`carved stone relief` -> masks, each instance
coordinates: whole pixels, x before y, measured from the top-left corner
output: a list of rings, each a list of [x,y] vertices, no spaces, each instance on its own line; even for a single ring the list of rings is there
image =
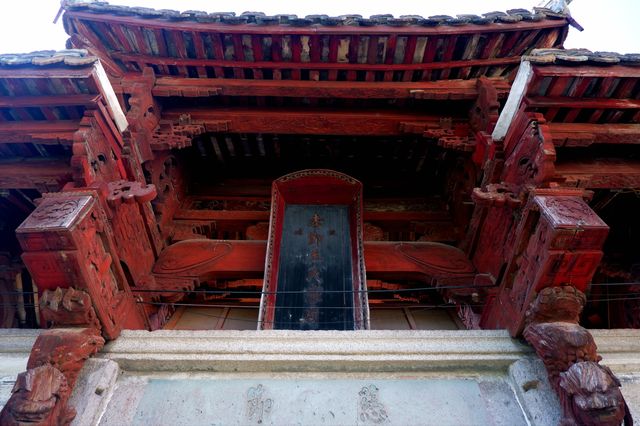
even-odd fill
[[[261,424],[269,417],[274,404],[273,399],[269,398],[267,390],[262,384],[258,384],[257,386],[249,388],[246,395],[247,413],[247,417],[252,423]]]
[[[358,394],[358,422],[366,424],[384,424],[389,422],[387,411],[384,404],[379,399],[379,388],[372,384],[371,385],[362,387]]]

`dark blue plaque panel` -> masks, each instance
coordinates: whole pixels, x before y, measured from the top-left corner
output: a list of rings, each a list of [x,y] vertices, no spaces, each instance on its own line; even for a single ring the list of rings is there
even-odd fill
[[[352,263],[348,205],[302,205],[290,204],[285,207],[279,262],[274,329],[285,329],[319,330],[323,329],[354,330]]]

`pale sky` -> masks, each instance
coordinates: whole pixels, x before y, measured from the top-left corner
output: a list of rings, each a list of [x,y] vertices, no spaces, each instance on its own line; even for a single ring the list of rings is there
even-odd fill
[[[496,10],[501,11],[514,8],[530,9],[545,2],[541,0],[404,0],[397,1],[381,0],[322,0],[309,2],[285,0],[236,0],[232,1],[200,0],[112,0],[110,4],[151,7],[156,9],[203,10],[208,12],[229,11],[240,13],[247,10],[264,12],[268,14],[293,13],[302,16],[309,14],[323,14],[334,15],[357,13],[367,17],[372,14],[391,13],[395,15],[412,14],[426,16],[439,14],[484,13]],[[572,17],[586,29],[581,33],[571,28],[565,47],[584,47],[594,51],[615,51],[621,53],[640,53],[640,0],[574,0],[570,6]],[[17,53],[51,49],[63,49],[67,38],[60,20],[55,26],[52,22],[59,8],[59,0],[3,0],[0,16],[0,53]]]

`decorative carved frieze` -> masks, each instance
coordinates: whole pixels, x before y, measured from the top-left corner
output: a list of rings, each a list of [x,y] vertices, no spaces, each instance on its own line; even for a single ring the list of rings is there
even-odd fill
[[[166,120],[160,120],[152,135],[151,144],[152,149],[156,151],[160,151],[191,146],[194,137],[198,136],[208,131],[213,132],[225,131],[229,130],[230,121],[222,121],[216,125],[208,121],[206,126],[202,123],[197,123],[192,121],[189,115],[182,115],[177,122]]]

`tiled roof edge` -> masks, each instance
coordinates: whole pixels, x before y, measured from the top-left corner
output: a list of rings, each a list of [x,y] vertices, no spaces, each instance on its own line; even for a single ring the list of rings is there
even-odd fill
[[[640,65],[640,54],[623,54],[612,52],[595,52],[585,49],[552,49],[546,48],[544,49],[533,49],[529,54],[522,57],[522,59],[538,65],[552,64],[559,65],[582,64],[615,65],[615,64],[632,65]]]
[[[134,7],[114,5],[102,1],[84,0],[62,0],[62,7],[67,11],[80,11],[101,14],[109,14],[125,16],[132,16],[145,19],[158,19],[170,21],[192,21],[204,23],[220,23],[232,25],[244,24],[306,26],[312,25],[333,26],[367,26],[384,25],[401,27],[409,25],[431,27],[441,25],[456,26],[469,24],[484,25],[496,22],[509,24],[524,21],[540,21],[546,19],[567,19],[569,15],[564,13],[559,13],[547,8],[534,8],[534,12],[523,9],[512,9],[505,12],[491,12],[481,15],[458,15],[454,17],[447,15],[437,15],[426,17],[415,15],[403,15],[397,18],[390,14],[371,15],[368,19],[356,14],[342,15],[335,17],[324,15],[308,15],[303,18],[293,14],[282,14],[269,16],[261,12],[247,12],[237,15],[233,12],[216,12],[212,13],[190,10],[182,12],[164,9],[160,10],[143,7]]]
[[[0,54],[0,67],[13,66],[28,66],[33,65],[37,66],[64,65],[72,67],[86,66],[92,64],[99,59],[93,56],[89,56],[87,51],[83,49],[68,49],[57,51],[51,50],[41,51],[37,51],[29,53],[9,54]]]

